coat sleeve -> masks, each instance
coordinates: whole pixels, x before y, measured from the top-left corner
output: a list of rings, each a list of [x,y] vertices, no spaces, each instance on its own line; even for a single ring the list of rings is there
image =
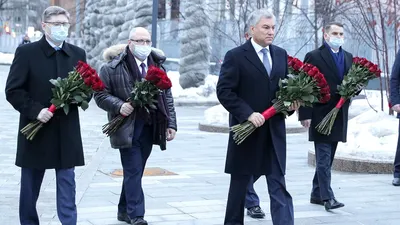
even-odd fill
[[[217,95],[218,99],[224,108],[230,113],[241,123],[245,122],[248,118],[254,111],[244,100],[239,97],[237,93],[239,85],[240,79],[239,69],[232,52],[228,51],[224,59],[224,61],[221,67],[219,79],[217,85]]]
[[[6,83],[5,89],[5,93],[7,101],[18,111],[29,119],[31,120],[35,120],[42,109],[45,108],[43,105],[33,99],[30,95],[27,89],[28,84],[29,80],[29,58],[26,51],[24,53],[24,46],[17,48],[15,54]]]
[[[120,109],[124,102],[119,98],[112,95],[111,87],[110,76],[107,65],[104,65],[100,70],[100,71],[99,75],[105,86],[105,88],[103,91],[97,92],[94,94],[94,98],[97,105],[102,109],[108,112],[114,113],[115,114],[119,114]]]
[[[312,118],[312,107],[303,107],[303,106],[299,108],[299,112],[298,117],[299,121],[307,120]],[[308,63],[312,64],[312,58],[311,53],[307,53],[304,59],[304,63]]]
[[[176,114],[174,106],[174,102],[172,94],[171,89],[167,89],[169,90],[166,90],[166,95],[167,105],[169,113],[168,129],[169,128],[171,128],[177,131],[177,123]]]
[[[394,64],[393,63],[392,71],[390,79],[390,102],[393,106],[397,104],[400,104],[400,97],[399,93],[400,81],[400,50],[399,50],[396,56]]]

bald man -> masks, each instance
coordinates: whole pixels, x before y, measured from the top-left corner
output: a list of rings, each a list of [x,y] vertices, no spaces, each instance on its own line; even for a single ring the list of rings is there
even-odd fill
[[[153,144],[159,145],[162,150],[166,150],[166,141],[170,141],[174,139],[177,128],[176,117],[171,89],[162,92],[158,99],[157,109],[148,114],[140,108],[134,108],[130,103],[126,101],[130,96],[134,83],[142,81],[146,74],[149,66],[155,66],[163,69],[162,64],[166,58],[151,49],[151,36],[147,29],[142,27],[132,28],[129,36],[128,45],[115,57],[105,57],[111,60],[100,69],[100,76],[106,87],[104,91],[95,94],[94,98],[98,106],[108,112],[108,119],[111,120],[120,114],[128,118],[120,128],[115,133],[110,136],[110,140],[112,148],[119,149],[123,171],[123,182],[118,211],[117,219],[133,225],[145,225],[149,224],[144,219],[145,210],[144,197],[142,187],[142,178],[147,159],[150,155]]]

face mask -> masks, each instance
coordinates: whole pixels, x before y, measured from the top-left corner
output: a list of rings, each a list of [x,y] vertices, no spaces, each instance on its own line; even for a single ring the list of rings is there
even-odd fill
[[[51,26],[50,29],[50,34],[48,34],[53,41],[58,42],[64,42],[68,35],[68,28],[63,26]]]
[[[132,54],[140,60],[142,61],[146,59],[149,55],[151,52],[151,46],[143,45],[135,45]]]
[[[344,43],[344,39],[342,38],[334,37],[330,37],[329,44],[332,48],[337,49],[339,49]]]

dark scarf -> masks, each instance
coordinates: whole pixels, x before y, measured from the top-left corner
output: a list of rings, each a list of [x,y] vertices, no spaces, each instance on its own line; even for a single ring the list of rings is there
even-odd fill
[[[344,73],[345,67],[344,57],[344,53],[341,47],[340,47],[338,52],[337,53],[333,52],[332,48],[330,47],[328,43],[324,42],[325,45],[329,50],[337,68],[339,73],[338,76],[340,80],[343,80]]]
[[[137,115],[138,119],[143,119],[147,124],[151,124],[153,127],[153,143],[159,145],[162,150],[166,150],[166,131],[168,127],[169,115],[169,110],[167,104],[165,92],[163,90],[157,98],[158,103],[157,104],[157,110],[150,110],[150,115],[142,108],[134,109],[137,111]],[[134,56],[129,49],[128,46],[126,50],[127,52],[127,56],[126,60],[128,69],[130,74],[136,82],[140,80],[140,72]],[[161,65],[156,64],[150,55],[148,58],[148,68],[152,65],[159,67]]]

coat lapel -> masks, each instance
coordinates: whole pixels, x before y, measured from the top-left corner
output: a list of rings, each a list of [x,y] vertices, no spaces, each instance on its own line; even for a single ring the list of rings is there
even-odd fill
[[[332,56],[329,49],[327,47],[323,46],[320,49],[321,57],[325,62],[330,69],[332,70],[335,75],[336,76],[334,76],[337,82],[340,83],[340,78],[339,80],[338,74],[339,72]]]
[[[257,54],[253,46],[252,45],[250,40],[248,40],[243,46],[246,52],[245,51],[245,56],[247,60],[251,63],[259,70],[261,74],[268,77],[267,71],[266,70],[263,64]]]
[[[276,61],[277,57],[275,49],[276,48],[272,45],[269,46],[272,62],[272,66],[271,70],[270,79],[274,79],[276,75],[274,72],[275,72],[277,66]]]
[[[346,75],[350,69],[352,65],[353,61],[351,54],[347,53],[349,52],[344,51],[345,59],[345,69],[344,74]]]

